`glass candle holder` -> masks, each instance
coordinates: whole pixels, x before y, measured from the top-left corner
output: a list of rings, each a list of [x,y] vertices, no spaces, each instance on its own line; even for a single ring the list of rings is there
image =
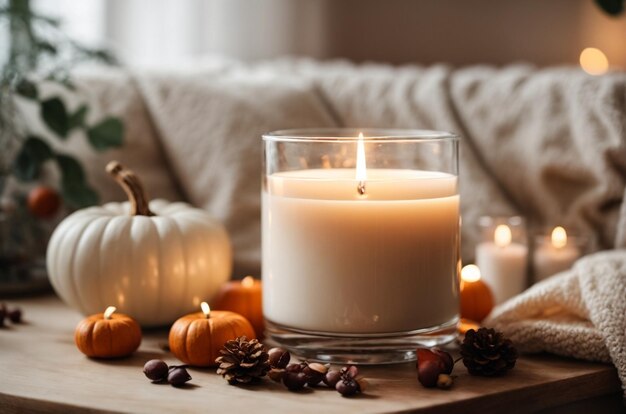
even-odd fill
[[[533,261],[533,281],[538,282],[565,270],[570,269],[576,260],[586,253],[589,242],[588,238],[582,235],[560,226],[556,226],[535,236],[534,242]]]
[[[415,347],[445,344],[455,338],[459,309],[459,236],[458,139],[452,133],[416,130],[379,130],[321,129],[279,131],[264,135],[264,173],[262,202],[263,306],[268,336],[300,357],[326,362],[379,364],[415,360]]]
[[[476,246],[476,264],[480,269],[483,280],[488,284],[492,291],[496,305],[501,303],[525,290],[528,285],[527,281],[528,257],[528,240],[525,221],[521,216],[503,217],[486,217],[479,218],[479,224],[482,234],[483,241]]]

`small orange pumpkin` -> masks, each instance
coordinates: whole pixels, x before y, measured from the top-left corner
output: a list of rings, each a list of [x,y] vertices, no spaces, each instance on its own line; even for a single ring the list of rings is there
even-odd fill
[[[202,312],[195,313],[184,316],[175,321],[169,332],[169,347],[174,356],[186,364],[201,367],[215,366],[215,359],[220,355],[219,351],[228,340],[233,340],[240,336],[245,336],[249,339],[256,338],[253,327],[247,319],[237,313],[226,311],[211,311],[207,303],[202,302]]]
[[[81,321],[76,327],[74,336],[76,345],[80,351],[89,357],[102,358],[115,358],[127,356],[133,353],[139,347],[142,337],[141,329],[137,322],[127,315],[115,313],[116,308],[111,306],[103,313],[92,315]]]
[[[224,285],[216,297],[212,305],[215,309],[231,311],[242,315],[251,323],[255,331],[257,338],[263,338],[265,326],[262,305],[262,282],[253,278],[252,276],[247,276],[241,281],[232,281]]]
[[[481,280],[480,275],[480,270],[474,265],[468,265],[463,268],[461,276],[460,295],[460,313],[462,318],[468,319],[473,321],[480,322],[490,313],[494,305],[493,296],[489,287],[486,283]]]

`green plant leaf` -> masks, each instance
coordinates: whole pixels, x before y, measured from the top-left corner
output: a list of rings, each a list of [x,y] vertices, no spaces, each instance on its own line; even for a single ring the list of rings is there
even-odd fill
[[[74,158],[68,155],[60,154],[56,154],[56,160],[61,172],[61,194],[65,202],[69,205],[76,208],[82,208],[98,204],[99,198],[97,192],[92,189],[88,184],[86,180],[86,176],[83,168],[79,162]]]
[[[123,124],[120,119],[113,117],[108,117],[97,124],[91,127],[87,130],[87,134],[89,141],[94,148],[99,151],[103,151],[110,148],[122,146],[123,140]]]
[[[56,154],[56,160],[61,172],[61,180],[63,185],[67,185],[72,187],[85,184],[86,180],[86,176],[80,163],[74,158],[70,156],[61,154]]]
[[[41,116],[47,126],[61,138],[66,138],[69,131],[69,117],[65,105],[61,99],[57,97],[51,98],[41,102]]]
[[[26,181],[32,181],[38,177],[41,169],[42,164],[53,156],[53,153],[49,145],[41,139],[35,136],[29,136],[23,144],[13,163],[13,170],[14,174],[19,180]]]
[[[70,115],[69,122],[69,126],[70,130],[76,128],[85,126],[85,118],[89,108],[86,104],[82,104],[76,111]]]
[[[614,16],[621,14],[624,10],[624,0],[595,0],[599,7],[604,10],[608,14]]]
[[[62,183],[61,188],[61,194],[65,202],[69,205],[76,208],[83,208],[99,204],[99,199],[98,194],[90,187],[86,183],[78,184],[72,184]]]
[[[27,79],[23,79],[16,85],[16,92],[20,95],[26,98],[34,100],[38,98],[38,90],[36,85],[32,82]]]

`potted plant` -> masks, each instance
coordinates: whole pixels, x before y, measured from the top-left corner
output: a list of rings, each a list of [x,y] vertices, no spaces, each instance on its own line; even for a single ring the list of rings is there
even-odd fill
[[[59,85],[67,92],[80,95],[80,90],[72,81],[71,70],[78,62],[93,60],[115,65],[114,57],[107,50],[88,48],[65,36],[57,19],[36,13],[31,7],[30,0],[9,0],[0,5],[0,21],[9,28],[9,52],[0,74],[0,295],[48,287],[44,260],[46,244],[51,230],[61,211],[65,212],[99,203],[98,194],[90,185],[80,162],[70,155],[54,149],[50,144],[50,139],[66,140],[71,132],[80,131],[97,152],[122,145],[124,126],[120,118],[109,116],[92,123],[87,122],[90,106],[86,101],[71,111],[60,94],[41,93],[47,83]],[[46,137],[40,136],[27,122],[20,102],[29,102],[47,130]],[[52,170],[58,172],[59,178],[56,184],[42,184]]]

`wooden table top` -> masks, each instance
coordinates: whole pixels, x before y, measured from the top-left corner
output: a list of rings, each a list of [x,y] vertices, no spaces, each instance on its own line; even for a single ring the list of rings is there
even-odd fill
[[[297,393],[289,392],[281,385],[268,380],[257,386],[244,388],[229,385],[211,369],[189,369],[193,379],[186,388],[178,389],[165,384],[154,385],[142,374],[142,366],[148,359],[159,358],[175,364],[175,358],[159,347],[166,342],[167,331],[145,332],[142,345],[133,357],[110,361],[88,359],[77,350],[73,341],[74,326],[83,317],[51,295],[34,299],[13,300],[9,303],[23,308],[25,323],[0,329],[0,412],[134,412],[138,413],[169,412],[271,413],[280,412],[308,413],[393,412],[503,412],[510,413],[535,411],[596,397],[620,395],[620,385],[615,369],[609,365],[588,363],[549,356],[525,356],[519,359],[516,368],[503,378],[482,378],[469,376],[461,363],[453,371],[458,377],[452,390],[425,389],[416,381],[416,371],[414,363],[382,367],[365,367],[360,370],[372,383],[366,394],[353,398],[343,398],[336,392],[323,387]]]

